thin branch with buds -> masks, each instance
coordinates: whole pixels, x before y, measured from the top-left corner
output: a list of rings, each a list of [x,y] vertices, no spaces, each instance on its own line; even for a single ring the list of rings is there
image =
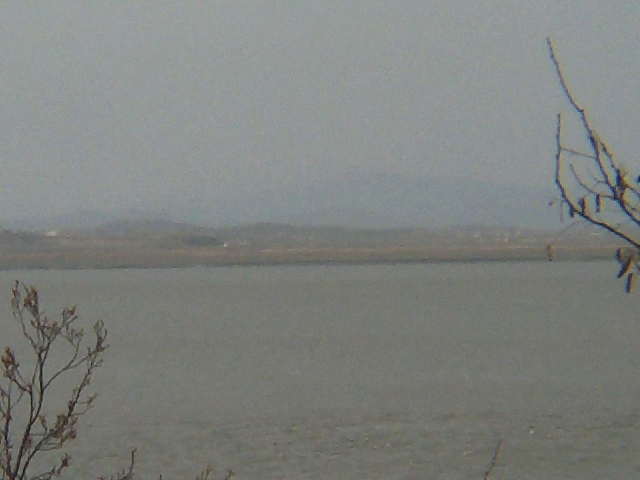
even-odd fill
[[[109,347],[106,343],[107,332],[102,321],[96,322],[93,327],[94,337],[85,350],[82,345],[85,338],[84,331],[74,325],[78,319],[75,307],[64,309],[59,320],[50,320],[40,309],[38,290],[16,282],[12,292],[11,303],[14,321],[20,326],[23,339],[27,342],[32,357],[29,369],[22,366],[13,348],[6,347],[0,359],[0,441],[0,480],[51,480],[60,476],[70,463],[71,457],[65,452],[50,468],[34,474],[30,471],[35,457],[42,453],[63,449],[68,442],[76,438],[78,421],[93,405],[97,395],[86,393],[95,370],[102,365],[104,352]],[[65,404],[59,408],[54,421],[44,410],[50,408],[50,387],[61,378],[76,373],[78,379]],[[131,480],[134,474],[136,449],[132,449],[129,467],[109,477],[99,477],[100,480]],[[51,369],[53,347],[61,344],[67,346],[67,356],[61,367]],[[213,470],[207,466],[195,480],[208,480]],[[224,480],[232,479],[233,473],[230,469]]]
[[[635,276],[640,272],[640,176],[634,179],[617,161],[609,147],[596,132],[585,110],[576,99],[571,91],[565,78],[551,40],[547,38],[549,54],[564,95],[579,120],[590,151],[584,152],[576,148],[565,147],[562,142],[562,116],[559,112],[556,121],[556,158],[555,182],[560,193],[561,207],[567,209],[570,218],[578,218],[609,232],[626,242],[628,247],[619,249],[616,256],[623,267],[618,278],[626,275],[626,290],[630,293]],[[584,162],[579,164],[573,159],[565,166],[565,154],[578,158]],[[595,175],[588,167],[595,167]],[[549,248],[550,253],[553,248],[551,244]]]
[[[27,287],[16,282],[12,292],[11,302],[14,320],[19,324],[24,338],[28,343],[34,357],[33,366],[26,371],[19,362],[14,351],[7,346],[1,358],[0,401],[0,416],[2,433],[0,437],[0,470],[3,480],[21,480],[27,478],[46,480],[59,476],[69,464],[70,457],[65,453],[57,464],[46,471],[27,476],[34,457],[40,453],[62,449],[67,442],[75,438],[77,434],[76,426],[79,420],[92,406],[97,395],[85,393],[90,384],[94,371],[102,365],[102,355],[108,346],[105,342],[108,334],[101,321],[94,325],[95,341],[81,354],[81,348],[84,338],[84,331],[75,327],[77,317],[75,307],[64,309],[59,320],[50,320],[40,309],[38,291],[33,287]],[[74,372],[80,372],[80,379],[72,390],[64,407],[59,409],[54,421],[50,421],[43,409],[49,388],[59,377]],[[49,372],[47,368],[54,343],[67,344],[68,356],[62,367]],[[26,401],[26,408],[20,411],[16,408]]]

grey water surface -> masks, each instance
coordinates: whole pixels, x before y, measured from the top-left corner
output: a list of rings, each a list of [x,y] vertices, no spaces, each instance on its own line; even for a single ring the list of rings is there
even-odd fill
[[[640,476],[640,292],[629,295],[615,278],[616,264],[608,262],[499,263],[345,266],[257,267],[81,271],[5,271],[0,274],[7,296],[0,334],[3,345],[19,341],[19,331],[10,321],[9,290],[15,277],[38,287],[44,309],[52,316],[64,306],[77,303],[83,325],[102,318],[110,333],[104,366],[97,372],[91,386],[100,394],[95,406],[83,419],[73,446],[70,478],[96,478],[127,466],[129,449],[137,447],[137,478],[193,478],[207,464],[214,466],[213,479],[233,468],[237,478],[341,479],[482,478],[499,438],[504,442],[491,478],[613,479]]]

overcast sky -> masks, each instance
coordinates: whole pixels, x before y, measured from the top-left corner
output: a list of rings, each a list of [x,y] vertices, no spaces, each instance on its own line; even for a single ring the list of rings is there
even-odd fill
[[[598,1],[554,0],[524,1],[489,1],[239,0],[179,2],[23,2],[3,1],[0,7],[0,219],[57,214],[81,210],[178,205],[195,196],[213,202],[231,195],[366,172],[457,177],[547,188],[552,184],[555,113],[565,107],[548,58],[544,37],[552,36],[569,82],[621,160],[632,167],[640,150],[640,5],[636,0]]]

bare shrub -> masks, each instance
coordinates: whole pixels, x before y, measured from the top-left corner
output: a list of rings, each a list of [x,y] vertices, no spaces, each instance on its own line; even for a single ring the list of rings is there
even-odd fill
[[[24,363],[15,350],[6,346],[0,360],[2,376],[0,380],[0,472],[3,480],[50,480],[60,476],[70,463],[71,457],[64,449],[66,444],[78,436],[77,428],[80,419],[93,405],[97,395],[87,391],[95,371],[102,366],[104,353],[108,347],[106,343],[107,332],[102,321],[95,322],[91,340],[86,339],[84,330],[75,326],[77,319],[76,307],[64,308],[59,319],[53,320],[47,317],[41,309],[37,289],[15,282],[11,299],[13,318],[20,328],[28,356]],[[53,405],[52,388],[63,382],[63,377],[74,384],[62,405]],[[133,477],[136,453],[133,449],[128,467],[108,477],[98,477],[103,480],[129,480]],[[60,457],[52,460],[47,468],[36,469],[34,459],[38,458],[40,465],[46,452],[63,451]],[[207,480],[213,470],[208,467],[197,476],[195,480]],[[234,473],[230,470],[224,480],[229,480]]]
[[[570,89],[566,80],[551,40],[547,38],[549,54],[563,92],[574,115],[576,115],[585,138],[586,150],[566,146],[562,142],[562,113],[557,113],[556,140],[556,157],[555,182],[560,193],[559,204],[562,216],[565,211],[569,218],[581,219],[611,233],[624,241],[628,247],[618,249],[616,257],[621,267],[617,278],[626,277],[625,283],[627,292],[631,292],[635,277],[640,271],[640,176],[631,173],[615,158],[610,147],[596,131],[592,121],[587,114],[584,107],[578,102]],[[548,248],[549,259],[553,259],[553,245]]]
[[[78,421],[92,405],[97,395],[86,393],[95,370],[102,365],[102,355],[108,346],[106,342],[107,332],[102,322],[96,322],[93,328],[94,338],[86,350],[81,350],[85,335],[83,330],[75,327],[77,316],[75,307],[64,309],[59,320],[52,320],[41,312],[37,289],[16,283],[12,291],[11,305],[14,319],[18,324],[33,356],[30,366],[23,366],[10,346],[5,347],[1,360],[0,399],[1,431],[0,440],[0,471],[6,480],[21,480],[27,478],[46,480],[59,476],[69,464],[70,457],[66,452],[50,469],[32,474],[30,468],[35,457],[41,453],[63,449],[67,442],[76,438]],[[73,372],[80,372],[80,379],[69,395],[65,405],[59,406],[55,417],[48,416],[44,408],[48,393],[56,380]],[[49,370],[53,346],[58,343],[66,344],[66,357],[60,367]]]

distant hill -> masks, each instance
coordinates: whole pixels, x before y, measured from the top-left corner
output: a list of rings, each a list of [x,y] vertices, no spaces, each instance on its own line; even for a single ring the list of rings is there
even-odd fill
[[[548,207],[549,200],[554,198],[555,192],[551,185],[547,190],[537,188],[429,177],[412,177],[384,174],[364,174],[344,178],[338,181],[311,183],[300,182],[276,189],[243,194],[203,208],[191,207],[191,219],[204,223],[229,225],[258,222],[276,222],[303,225],[338,225],[371,228],[402,228],[409,227],[432,228],[478,224],[506,227],[551,228],[559,226],[558,213]]]
[[[179,230],[184,223],[209,227],[261,223],[276,223],[296,225],[341,226],[376,229],[395,228],[437,228],[480,224],[505,228],[512,227],[543,229],[560,227],[558,211],[548,207],[548,202],[557,194],[551,184],[547,189],[425,176],[416,177],[388,174],[351,174],[336,181],[307,182],[299,181],[260,191],[245,191],[240,189],[237,194],[215,201],[211,192],[200,192],[188,201],[176,199],[158,205],[156,210],[93,211],[73,213],[51,218],[30,218],[2,224],[5,228],[42,231],[65,228],[78,229],[104,228],[114,231],[130,228],[135,224],[138,229],[144,221],[148,230]]]
[[[338,226],[300,225],[264,222],[228,227],[202,227],[186,223],[160,219],[141,218],[110,221],[98,226],[59,229],[38,233],[4,230],[0,236],[0,249],[31,249],[52,251],[58,248],[89,248],[160,249],[166,250],[203,247],[228,248],[232,251],[263,250],[275,249],[394,248],[431,247],[435,248],[522,247],[543,249],[550,244],[560,247],[582,247],[618,246],[625,244],[610,233],[584,223],[575,223],[563,229],[538,229],[479,225],[421,228],[365,228]]]

